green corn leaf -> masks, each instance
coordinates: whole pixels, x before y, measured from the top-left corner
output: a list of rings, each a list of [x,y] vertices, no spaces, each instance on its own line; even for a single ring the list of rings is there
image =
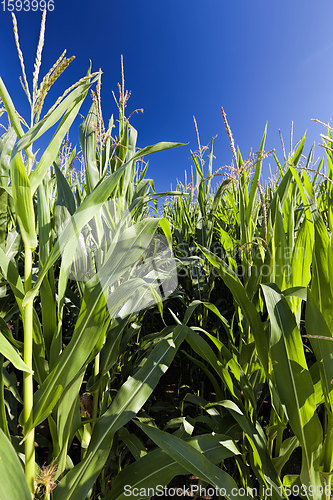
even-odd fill
[[[58,465],[57,470],[57,477],[63,473],[66,467],[66,459],[71,440],[73,439],[75,432],[79,427],[81,422],[80,417],[80,391],[85,369],[78,373],[78,374],[70,385],[64,391],[59,401],[57,408],[57,431],[58,455],[55,461]],[[53,454],[57,454],[57,450],[53,450]]]
[[[130,432],[124,427],[118,431],[118,436],[130,451],[136,461],[140,460],[144,456],[147,454],[146,448],[140,438],[135,434]]]
[[[326,403],[329,411],[333,412],[333,386],[332,382],[333,378],[333,336],[324,318],[315,302],[310,289],[308,289],[308,295],[307,300],[305,322],[307,334],[313,336],[310,340],[314,353],[319,364],[323,391],[325,396]],[[323,337],[327,337],[327,340],[320,338],[316,339],[315,336]]]
[[[305,218],[297,234],[296,241],[293,249],[292,260],[292,287],[307,287],[311,278],[310,266],[311,268],[314,239],[313,229],[310,222]]]
[[[279,200],[277,200],[274,225],[273,236],[271,243],[271,259],[270,263],[271,267],[271,281],[277,284],[277,286],[281,289],[285,287],[285,265],[290,272],[289,265],[286,259],[286,249],[287,245],[283,221],[282,209]]]
[[[301,287],[306,287],[309,285],[311,278],[311,269],[314,239],[313,226],[306,217],[304,220],[298,232],[292,253],[291,264],[292,269],[291,284],[291,288],[295,289]],[[292,297],[291,301],[293,313],[298,315],[300,314],[299,305],[301,304],[301,300],[297,297]],[[306,291],[306,288],[302,289]]]
[[[177,437],[160,430],[154,427],[143,424],[136,421],[136,425],[147,434],[149,438],[155,442],[160,448],[183,468],[190,473],[198,476],[201,480],[205,481],[209,484],[218,489],[222,489],[227,492],[224,496],[229,500],[239,500],[242,498],[252,498],[248,495],[242,496],[238,495],[238,488],[236,483],[231,476],[212,463],[207,457],[188,443]]]
[[[38,202],[37,207],[38,232],[39,252],[39,266],[41,267],[48,257],[50,252],[52,239],[51,234],[51,218],[50,201],[48,197],[48,183],[46,177],[37,189],[37,198]],[[49,359],[49,352],[52,339],[57,330],[56,309],[56,299],[54,277],[54,270],[50,269],[42,284],[40,293],[43,331],[43,335],[45,342],[46,350]]]
[[[198,245],[201,250],[210,263],[214,266],[225,283],[232,293],[235,301],[241,308],[249,323],[256,342],[256,348],[261,362],[266,372],[268,369],[268,340],[259,315],[253,303],[250,301],[242,284],[235,273],[219,258],[207,249]]]
[[[292,180],[292,173],[290,169],[288,168],[277,188],[275,191],[274,195],[270,204],[270,208],[272,220],[276,219],[275,218],[275,213],[277,201],[280,200],[280,203],[283,208],[284,202],[285,200],[288,195],[290,184]]]
[[[100,375],[101,377],[107,374],[108,371],[111,370],[117,361],[120,353],[120,345],[125,328],[129,322],[129,318],[121,319],[118,318],[111,321],[110,327],[107,333],[107,337],[104,345],[101,351],[100,362]]]
[[[197,333],[196,333],[190,329],[187,336],[186,340],[193,350],[195,352],[201,356],[214,370],[220,379],[221,378],[223,381],[222,369],[223,367],[221,363],[218,359],[214,352],[206,341]]]
[[[56,159],[63,140],[76,117],[84,100],[90,86],[94,82],[89,83],[85,82],[82,87],[78,86],[78,88],[73,91],[73,95],[70,93],[71,100],[66,112],[63,117],[54,135],[35,168],[30,175],[31,190],[34,193],[44,178],[48,170]],[[53,122],[57,121],[58,117],[62,115],[65,107],[64,103],[67,97],[49,117],[45,117],[45,129],[49,128],[52,125],[47,121],[53,117],[52,123]],[[28,137],[29,142],[35,140],[42,133],[40,128],[37,134]],[[16,146],[20,148],[20,142],[24,140],[23,137]],[[43,120],[36,125],[37,128],[43,121]],[[52,117],[54,112],[56,116]],[[31,128],[27,135],[32,130]]]
[[[53,110],[51,114],[47,115],[25,133],[16,144],[12,154],[14,156],[31,145],[35,141],[38,139],[54,125],[58,122],[58,121],[73,105],[73,103],[80,101],[85,90],[86,92],[91,84],[92,83],[85,81],[79,85]]]
[[[71,341],[68,344],[61,354],[56,365],[37,391],[34,396],[34,407],[33,418],[29,423],[29,427],[25,429],[25,433],[47,418],[58,401],[64,389],[73,381],[77,374],[91,356],[96,346],[104,337],[110,318],[106,319],[105,300],[98,287],[92,288],[86,286],[85,294],[80,312]]]
[[[37,238],[35,226],[35,215],[33,206],[32,193],[28,176],[27,175],[21,154],[17,153],[11,160],[11,178],[12,188],[15,210],[23,241],[26,248],[35,249],[37,245]]]
[[[307,288],[302,286],[294,286],[296,287],[291,287],[283,291],[283,295],[286,297],[296,297],[304,301],[308,300],[307,299]]]
[[[254,175],[251,184],[249,195],[249,201],[247,207],[246,214],[246,218],[248,221],[251,219],[253,212],[258,186],[258,182],[260,179],[262,167],[262,159],[260,154],[264,151],[265,144],[267,132],[267,122],[266,124],[259,150],[258,161],[257,159]]]
[[[16,134],[12,126],[6,133],[1,136],[0,141],[0,244],[3,248],[7,234],[7,225],[8,203],[8,193],[6,189],[7,188],[9,173],[11,153],[16,139]]]
[[[0,247],[0,266],[2,275],[9,284],[14,295],[19,308],[22,312],[22,301],[24,297],[24,287],[17,268],[14,261],[9,258],[4,251]]]
[[[189,471],[185,468],[161,449],[157,449],[150,452],[139,460],[122,470],[116,477],[111,486],[111,490],[105,500],[126,500],[126,494],[125,486],[129,485],[132,491],[136,488],[144,488],[146,491],[149,487],[154,489],[158,486],[166,486],[176,475],[186,475]],[[227,436],[216,434],[204,434],[187,440],[186,443],[201,453],[213,464],[219,463],[224,459],[240,454],[233,441]],[[139,495],[135,498],[139,498],[145,498]]]
[[[304,148],[306,135],[304,134],[298,146],[296,151],[291,159],[290,163],[294,166],[297,166],[302,156],[303,150]]]
[[[11,443],[0,428],[0,448],[1,452],[0,457],[0,475],[1,479],[0,484],[0,500],[17,500],[18,498],[21,500],[31,500],[31,494],[25,478],[23,469],[21,465],[14,449]]]
[[[276,388],[287,415],[291,427],[298,439],[304,452],[304,465],[307,477],[304,481],[311,481],[313,475],[313,484],[316,484],[313,469],[314,454],[322,443],[322,428],[316,412],[316,404],[313,383],[306,362],[302,340],[294,317],[285,298],[273,285],[261,285],[270,319],[271,329],[270,350],[272,362],[273,376],[276,384]]]
[[[11,331],[11,330],[4,319],[0,317],[0,330],[5,337],[10,343],[10,344],[14,347],[19,351],[21,351],[23,347],[23,342],[21,342],[15,339]]]
[[[32,373],[31,369],[26,365],[20,355],[4,335],[0,331],[0,353],[14,365],[17,369],[28,373]],[[0,327],[1,329],[1,324]]]
[[[314,241],[314,247],[312,271],[311,293],[320,310],[323,315],[328,326],[331,332],[333,331],[333,295],[331,291],[332,283],[330,279],[332,274],[332,270],[329,265],[332,260],[333,247],[330,243],[330,237],[320,214],[313,200],[311,209],[314,222],[314,230],[315,234]]]
[[[279,454],[280,455],[272,459],[274,465],[279,475],[280,474],[281,474],[282,469],[284,466],[288,461],[291,455],[295,449],[299,444],[298,439],[294,436],[291,437],[286,439],[282,442]]]
[[[254,464],[257,470],[258,479],[261,477],[267,487],[267,477],[275,484],[275,488],[273,490],[272,498],[283,498],[276,489],[281,483],[268,451],[266,438],[262,428],[258,422],[252,423],[248,416],[232,401],[227,400],[207,405],[208,408],[217,405],[226,408],[237,422],[242,429],[250,443],[253,453]]]
[[[238,189],[238,194],[239,204],[238,206],[240,222],[240,246],[242,246],[246,244],[249,240],[249,225],[247,220],[246,219],[246,203],[244,193],[245,192],[244,187],[239,182]]]
[[[70,186],[67,180],[55,161],[54,166],[56,175],[57,185],[57,196],[56,207],[60,206],[61,207],[66,207],[70,216],[74,214],[76,209],[74,197]]]
[[[138,369],[121,387],[107,411],[102,416],[95,426],[87,452],[84,460],[73,468],[60,482],[54,492],[54,500],[62,500],[65,496],[67,500],[79,500],[85,497],[99,474],[110,452],[110,446],[115,432],[128,423],[142,407],[171,363],[180,345],[186,336],[188,327],[182,326],[176,326],[173,332],[158,343],[147,358],[143,360]]]
[[[16,133],[17,137],[21,138],[25,135],[21,125],[19,116],[17,112],[10,96],[7,90],[1,77],[0,78],[0,97],[4,104],[9,118]],[[28,157],[32,159],[33,155],[31,147],[26,147],[25,151]]]

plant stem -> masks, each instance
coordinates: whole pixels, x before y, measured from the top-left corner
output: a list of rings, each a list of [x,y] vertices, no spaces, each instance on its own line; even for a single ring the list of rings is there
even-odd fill
[[[99,397],[99,391],[100,393],[99,387],[94,394],[93,399],[93,413],[92,418],[95,419],[97,418],[98,409]],[[97,382],[100,369],[100,353],[98,353],[95,358],[94,363],[94,384],[98,383]]]
[[[33,303],[31,302],[24,307],[24,361],[27,365],[32,370],[33,333]],[[33,494],[34,490],[35,466],[34,428],[27,433],[25,441],[25,474],[30,489]],[[24,406],[23,410],[24,420],[24,426],[31,422],[33,407],[33,375],[25,372],[23,374],[23,392]],[[24,274],[25,280],[24,285],[26,294],[31,288],[32,260],[32,250],[29,248],[25,248],[25,263]]]

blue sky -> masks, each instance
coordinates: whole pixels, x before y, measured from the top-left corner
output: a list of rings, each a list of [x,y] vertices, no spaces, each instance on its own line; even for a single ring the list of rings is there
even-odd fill
[[[108,119],[116,110],[112,95],[120,78],[120,54],[124,55],[127,90],[132,90],[127,112],[144,107],[144,113],[134,117],[132,122],[139,132],[139,143],[141,147],[163,140],[190,143],[181,149],[152,156],[150,160],[149,176],[154,178],[157,190],[167,190],[176,180],[184,178],[184,170],[191,166],[190,148],[197,149],[193,115],[197,118],[202,143],[205,144],[218,133],[215,143],[215,168],[231,162],[231,153],[220,110],[224,107],[236,141],[246,158],[251,148],[257,150],[267,120],[268,124],[267,149],[279,148],[279,127],[287,140],[292,119],[296,138],[308,130],[308,148],[313,140],[320,143],[320,133],[325,131],[320,125],[311,123],[311,117],[327,122],[333,114],[332,69],[333,39],[333,1],[289,0],[272,1],[256,0],[235,2],[230,0],[85,0],[77,1],[55,0],[55,11],[48,14],[42,72],[42,77],[66,47],[68,56],[76,55],[76,59],[54,86],[54,99],[69,85],[85,74],[91,58],[95,70],[101,67],[104,73],[102,94],[104,118]],[[20,70],[12,32],[10,14],[0,11],[0,72],[21,114],[26,115],[25,97],[18,81]],[[28,74],[32,74],[34,57],[39,31],[41,13],[17,13],[21,44],[25,55]],[[321,148],[317,148],[317,155],[322,154]]]

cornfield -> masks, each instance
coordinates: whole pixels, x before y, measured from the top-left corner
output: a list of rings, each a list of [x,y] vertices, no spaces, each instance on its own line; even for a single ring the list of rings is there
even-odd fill
[[[305,136],[279,159],[274,151],[265,151],[266,129],[257,153],[244,160],[236,146],[223,108],[221,118],[230,140],[231,165],[215,170],[214,140],[202,147],[198,136],[198,151],[192,152],[193,176],[170,193],[156,193],[145,157],[182,144],[163,142],[138,150],[137,132],[126,115],[128,99],[123,76],[116,101],[118,117],[104,123],[101,99],[101,72],[88,72],[44,110],[44,102],[52,86],[73,60],[63,53],[41,81],[39,75],[44,38],[45,17],[44,13],[32,84],[28,84],[15,16],[14,33],[22,69],[21,82],[31,109],[29,120],[22,118],[4,82],[0,77],[1,118],[4,130],[0,140],[0,494],[2,500],[51,499],[58,500],[149,498],[174,495],[204,498],[251,499],[304,498],[314,500],[332,499],[333,447],[333,142],[330,125],[322,124],[322,160],[315,161],[313,148],[305,153]],[[84,102],[90,101],[90,108],[79,128],[80,147],[72,148],[69,134]],[[267,156],[275,164],[276,172],[269,180],[261,173]],[[52,128],[54,134],[42,151],[35,143]]]

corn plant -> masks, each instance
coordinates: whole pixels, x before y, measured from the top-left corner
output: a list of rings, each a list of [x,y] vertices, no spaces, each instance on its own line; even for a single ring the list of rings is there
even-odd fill
[[[329,383],[331,360],[331,337],[330,320],[332,295],[329,283],[330,235],[318,210],[316,200],[315,178],[311,183],[306,172],[310,161],[309,156],[301,178],[296,169],[301,158],[304,145],[304,137],[294,155],[289,157],[287,168],[268,206],[263,204],[264,229],[254,225],[254,237],[259,236],[265,244],[246,253],[240,278],[231,257],[228,264],[208,249],[200,246],[204,255],[216,269],[233,296],[235,303],[235,312],[240,330],[237,348],[225,318],[220,318],[224,328],[229,329],[230,350],[205,330],[206,337],[219,349],[220,357],[213,353],[206,340],[192,334],[186,339],[196,353],[209,363],[219,377],[212,382],[215,388],[222,382],[220,396],[225,397],[225,388],[234,399],[212,404],[223,407],[222,418],[227,408],[245,432],[253,450],[252,463],[258,481],[265,483],[269,477],[279,492],[281,471],[298,443],[302,449],[302,467],[300,475],[285,475],[283,484],[303,485],[306,498],[330,498],[331,490],[330,476],[332,468],[331,427],[332,408],[329,402],[330,387]],[[272,408],[267,440],[263,440],[264,431],[260,430],[261,439],[255,438],[255,427],[250,440],[250,426],[259,426],[257,419],[260,408],[257,403],[265,389],[263,381],[268,383]],[[305,326],[316,361],[309,371],[300,329],[304,321],[301,317],[301,301],[307,302]],[[234,193],[236,199],[241,188],[239,215],[246,213],[247,186],[240,177]],[[258,213],[251,205],[249,221],[257,221]],[[283,434],[289,423],[293,435],[283,441]],[[325,404],[323,429],[317,414],[318,409],[322,414],[324,400]],[[246,224],[246,245],[253,246]],[[265,201],[259,185],[258,198]],[[267,321],[263,322],[265,311],[269,314]],[[264,265],[268,271],[263,277],[262,269]],[[248,483],[244,477],[244,487]]]
[[[78,498],[90,491],[109,454],[112,437],[140,408],[171,361],[183,336],[181,328],[172,330],[141,363],[137,376],[128,379],[111,405],[107,379],[109,371],[116,360],[113,342],[133,320],[130,312],[123,312],[124,321],[117,320],[117,311],[129,301],[126,283],[112,297],[112,315],[105,296],[124,279],[130,279],[134,264],[148,248],[158,230],[168,238],[170,231],[164,219],[148,217],[147,205],[154,195],[144,177],[145,171],[137,176],[137,161],[145,155],[179,145],[174,143],[162,143],[137,151],[136,144],[137,133],[125,117],[126,96],[123,86],[120,90],[119,115],[119,136],[112,139],[113,117],[105,132],[100,107],[100,73],[89,73],[69,88],[41,118],[42,106],[50,87],[72,60],[61,56],[38,86],[38,78],[44,35],[45,17],[44,13],[37,53],[31,93],[18,40],[17,24],[14,16],[14,31],[23,72],[23,86],[31,107],[29,127],[19,114],[1,78],[0,95],[11,126],[1,139],[2,201],[2,215],[8,225],[17,228],[14,252],[11,231],[3,234],[0,262],[4,287],[9,286],[18,310],[17,320],[23,324],[23,342],[19,342],[6,332],[1,335],[2,355],[23,373],[23,410],[19,420],[23,430],[25,474],[30,492],[49,497],[57,479],[73,466],[67,451],[76,434],[81,444],[82,461],[59,482],[55,497]],[[100,263],[99,278],[102,272],[108,279],[96,279],[96,271],[83,281],[76,276],[75,285],[68,284],[68,269],[73,263],[71,252],[92,221],[93,215],[102,211],[108,212],[108,200],[126,200],[133,221],[117,227],[103,236],[103,223],[114,224],[114,216],[95,218],[96,243],[105,255]],[[80,138],[85,174],[71,187],[66,177],[75,152],[61,165],[63,158],[59,150],[91,86],[97,81],[97,88],[91,108],[80,128]],[[52,440],[52,457],[55,464],[35,474],[35,429],[46,419]],[[88,369],[88,376],[93,361],[92,411],[89,410],[90,395],[81,398],[81,411],[79,402],[83,377]],[[49,144],[38,159],[34,151],[34,142],[56,123],[57,127]],[[75,310],[73,329],[64,336],[63,319],[68,301],[72,302]],[[2,396],[1,424],[4,434],[10,435]],[[56,275],[55,266],[62,254],[62,263]],[[20,260],[24,261],[24,276],[22,281]],[[113,275],[110,270],[110,262],[114,268]]]

